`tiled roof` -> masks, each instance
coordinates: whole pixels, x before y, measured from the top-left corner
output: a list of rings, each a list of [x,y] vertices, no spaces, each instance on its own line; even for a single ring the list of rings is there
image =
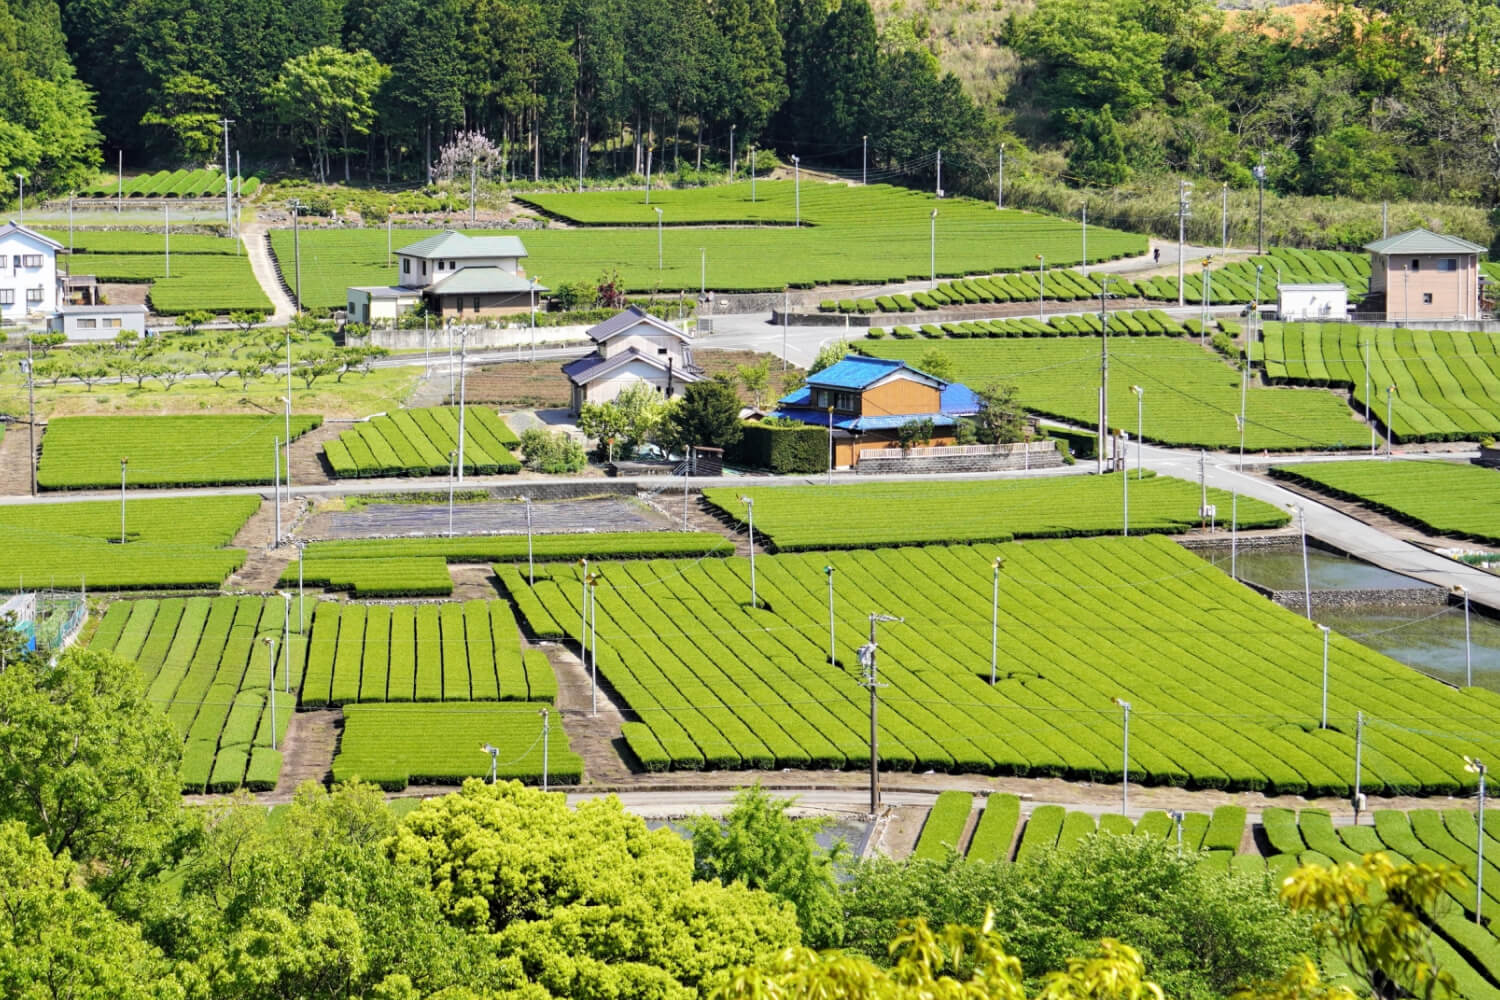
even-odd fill
[[[641,361],[664,372],[668,371],[669,365],[658,358],[632,348],[607,358],[603,358],[593,355],[578,359],[563,366],[562,370],[573,383],[585,385],[633,361]],[[700,381],[702,377],[700,370],[687,366],[670,366],[675,378],[685,383]]]
[[[528,279],[496,266],[470,266],[461,268],[427,287],[426,292],[434,294],[527,293],[533,286],[538,293],[546,291],[546,287],[538,283],[534,286]]]
[[[671,334],[685,341],[691,338],[686,332],[666,322],[655,317],[636,306],[632,305],[587,330],[589,336],[596,342],[603,342],[637,325],[643,323],[661,332]]]
[[[511,236],[495,236],[473,237],[453,230],[449,230],[398,249],[396,254],[429,259],[439,257],[458,259],[502,257],[524,257],[528,255],[523,243],[519,238]]]
[[[1457,237],[1434,233],[1424,228],[1419,228],[1399,234],[1365,245],[1364,249],[1381,255],[1397,254],[1468,253],[1488,253],[1488,248]]]

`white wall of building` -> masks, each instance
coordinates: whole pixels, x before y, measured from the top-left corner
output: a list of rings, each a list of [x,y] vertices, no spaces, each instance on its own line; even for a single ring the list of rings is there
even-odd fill
[[[1280,319],[1288,321],[1319,321],[1330,322],[1347,320],[1347,287],[1342,284],[1283,284],[1278,286],[1278,312]]]
[[[58,309],[58,287],[56,253],[51,245],[23,231],[13,231],[0,238],[0,289],[0,322],[18,321],[30,315],[50,315]]]
[[[402,287],[425,288],[465,267],[494,266],[514,274],[525,274],[518,264],[519,258],[512,256],[499,257],[435,258],[431,259],[397,254],[397,267],[398,282]]]

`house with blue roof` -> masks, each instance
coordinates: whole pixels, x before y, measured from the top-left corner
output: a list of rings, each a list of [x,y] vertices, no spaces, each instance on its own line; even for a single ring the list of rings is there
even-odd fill
[[[836,467],[853,466],[862,450],[899,448],[898,429],[909,421],[930,420],[934,428],[933,445],[953,444],[960,418],[976,415],[982,407],[978,396],[963,384],[946,382],[898,360],[851,355],[809,377],[803,387],[778,401],[773,416],[833,429]]]

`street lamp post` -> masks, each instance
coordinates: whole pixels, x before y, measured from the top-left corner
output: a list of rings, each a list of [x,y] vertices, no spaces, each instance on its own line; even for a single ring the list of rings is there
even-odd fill
[[[281,491],[281,446],[279,438],[273,438],[273,491],[274,525],[273,549],[279,547],[282,535],[281,508],[282,504]]]
[[[935,267],[935,224],[938,213],[938,209],[932,209],[930,215],[930,280],[933,287],[936,288]]]
[[[126,542],[126,481],[127,475],[128,457],[122,457],[120,460],[121,474],[121,526],[120,541],[122,545]]]
[[[302,311],[302,300],[300,294],[300,229],[299,225],[300,209],[304,207],[300,200],[295,198],[290,201],[289,206],[292,210],[294,226],[294,285],[295,311],[299,316]]]
[[[663,214],[662,208],[654,206],[654,210],[656,214],[658,223],[658,267],[659,273],[663,268],[663,249],[662,236]]]
[[[1122,794],[1122,815],[1128,813],[1129,759],[1129,728],[1132,703],[1115,696],[1113,702],[1123,710],[1123,741]]]
[[[459,401],[456,474],[458,482],[462,484],[465,470],[464,463],[466,428],[465,424],[466,406],[466,348],[467,326],[461,326],[459,332]]]
[[[747,506],[748,531],[750,554],[749,558],[750,563],[751,608],[758,607],[756,591],[755,548],[753,517],[753,498],[746,496],[741,496],[739,500]]]
[[[1045,282],[1045,258],[1043,254],[1037,254],[1036,258],[1039,262],[1039,291],[1038,298],[1039,320],[1044,320],[1045,314],[1044,304]]]
[[[1482,904],[1484,896],[1483,885],[1484,857],[1484,808],[1485,804],[1487,768],[1481,761],[1464,756],[1465,770],[1478,775],[1477,844],[1476,887],[1476,902],[1475,923],[1482,926]]]
[[[534,587],[534,566],[531,498],[525,494],[517,498],[525,504],[528,550],[528,584]]]
[[[800,228],[800,160],[799,156],[794,154],[791,158],[794,168],[794,184],[795,206],[794,226]]]
[[[832,666],[836,665],[836,640],[834,602],[834,578],[835,568],[831,565],[826,565],[824,569],[828,585],[829,629],[829,664]]]
[[[270,716],[270,748],[275,751],[277,740],[276,709],[274,684],[275,650],[275,640],[273,636],[263,636],[262,640],[266,645],[268,656],[268,705]]]
[[[290,419],[292,407],[290,381],[290,341],[288,337],[288,395],[278,399],[284,404],[284,415],[285,435],[283,439],[285,447],[286,461],[283,480],[287,499],[290,500]]]
[[[1296,509],[1299,523],[1304,582],[1304,598],[1305,616],[1310,622],[1311,618],[1310,591],[1310,576],[1308,560],[1305,507],[1298,505]]]
[[[1129,480],[1127,460],[1123,455],[1128,455],[1128,432],[1122,432],[1126,439],[1122,442],[1124,449],[1119,465],[1122,485],[1122,537],[1128,537],[1128,519],[1129,515],[1128,500],[1128,484]]]
[[[457,456],[457,450],[448,452],[449,493],[448,500],[448,537],[453,538],[454,495],[455,475],[455,463]]]
[[[870,697],[870,735],[869,740],[870,762],[870,811],[872,818],[878,816],[880,799],[879,791],[878,744],[878,689],[882,686],[878,681],[877,658],[878,645],[876,635],[877,624],[881,622],[904,622],[904,618],[872,612],[869,616],[869,642],[858,650],[859,661],[864,671],[862,685],[868,689]]]
[[[1470,597],[1468,587],[1460,586],[1456,588],[1461,594],[1464,602],[1465,645],[1466,687],[1472,686],[1472,662],[1470,604]]]
[[[290,688],[290,618],[291,596],[289,592],[283,591],[278,591],[284,602],[283,638],[282,642],[284,669],[284,692],[289,694]]]
[[[1327,730],[1328,677],[1329,655],[1329,645],[1331,629],[1328,625],[1319,624],[1318,627],[1322,633],[1323,642],[1322,657],[1322,691],[1320,728]]]
[[[1143,479],[1143,456],[1142,452],[1143,430],[1143,406],[1144,390],[1142,386],[1132,384],[1131,392],[1137,396],[1138,406],[1138,429],[1136,442],[1137,446],[1137,480]]]
[[[993,563],[992,590],[992,638],[990,683],[993,687],[997,682],[998,636],[998,590],[999,574],[1004,562],[1003,557],[996,556]]]
[[[305,629],[304,580],[304,563],[306,539],[296,539],[294,543],[298,551],[298,586],[299,636],[303,634]]]

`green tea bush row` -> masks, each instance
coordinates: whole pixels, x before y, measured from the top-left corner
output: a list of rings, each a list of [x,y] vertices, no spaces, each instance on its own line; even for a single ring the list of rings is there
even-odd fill
[[[1326,494],[1356,502],[1404,522],[1436,534],[1476,540],[1488,544],[1500,543],[1500,472],[1487,467],[1440,461],[1412,461],[1390,462],[1379,459],[1319,466],[1273,466],[1272,476],[1307,486]]]
[[[325,456],[336,477],[425,476],[448,474],[451,464],[449,454],[457,450],[458,414],[454,406],[399,410],[364,421],[324,445]],[[464,443],[464,468],[469,474],[482,475],[520,471],[520,462],[507,450],[520,442],[494,411],[482,406],[465,407]]]
[[[998,793],[989,796],[985,801],[984,807],[968,848],[967,858],[978,861],[1009,861],[1009,854],[1020,812],[1020,802],[1018,796]]]
[[[948,790],[938,795],[929,813],[914,850],[913,857],[918,859],[939,860],[958,848],[972,809],[973,795],[967,791]]]

